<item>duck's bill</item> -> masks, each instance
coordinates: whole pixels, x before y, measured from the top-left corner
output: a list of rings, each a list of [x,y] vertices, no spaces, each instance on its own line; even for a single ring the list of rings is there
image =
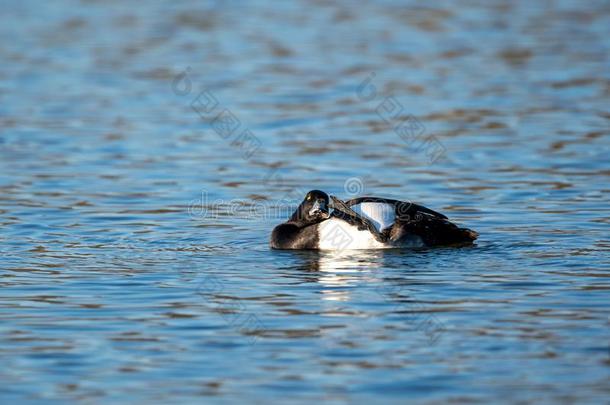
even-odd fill
[[[313,205],[309,212],[309,215],[313,217],[323,218],[325,219],[330,217],[328,206],[325,203],[320,201],[316,201]]]

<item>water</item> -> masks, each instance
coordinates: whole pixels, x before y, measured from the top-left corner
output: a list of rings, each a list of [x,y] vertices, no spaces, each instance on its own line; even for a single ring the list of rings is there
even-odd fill
[[[341,403],[378,399],[384,402],[491,402],[602,403],[610,393],[609,166],[610,138],[610,7],[604,1],[478,2],[365,2],[239,2],[134,3],[68,1],[1,3],[0,63],[0,396],[2,400],[109,402],[215,401],[318,400]],[[474,247],[425,250],[323,253],[269,251],[267,235],[309,189],[320,188],[343,198],[363,194],[415,200],[482,234]],[[208,122],[225,109],[233,121]]]

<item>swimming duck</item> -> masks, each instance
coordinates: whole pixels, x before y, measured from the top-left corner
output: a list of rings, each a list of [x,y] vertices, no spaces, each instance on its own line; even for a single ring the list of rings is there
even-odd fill
[[[270,244],[272,249],[303,249],[324,250],[371,249],[409,247],[427,247],[447,245],[462,245],[471,243],[478,238],[478,233],[466,228],[461,228],[449,221],[446,216],[423,206],[409,202],[376,197],[361,197],[344,201],[319,190],[313,190],[307,193],[303,201],[292,215],[286,222],[275,227],[271,235]]]

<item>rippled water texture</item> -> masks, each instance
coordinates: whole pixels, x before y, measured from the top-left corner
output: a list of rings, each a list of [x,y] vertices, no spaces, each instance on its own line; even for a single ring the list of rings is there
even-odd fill
[[[0,400],[75,400],[88,403],[208,401],[325,400],[335,404],[379,399],[382,403],[439,402],[602,403],[610,396],[609,167],[610,137],[610,4],[605,1],[459,1],[276,2],[224,1],[208,2],[38,1],[0,1]],[[346,198],[362,194],[411,199],[443,213],[482,234],[475,247],[330,253],[270,251],[267,244],[270,231],[312,187]]]

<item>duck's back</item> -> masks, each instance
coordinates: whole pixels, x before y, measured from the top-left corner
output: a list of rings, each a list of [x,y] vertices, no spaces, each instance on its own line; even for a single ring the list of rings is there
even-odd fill
[[[358,214],[367,218],[378,231],[388,237],[388,243],[395,246],[413,246],[414,241],[421,240],[425,246],[436,246],[469,243],[477,239],[478,235],[475,231],[465,228],[461,228],[451,222],[445,215],[418,204],[410,202],[376,197],[360,197],[347,201],[345,204]]]

